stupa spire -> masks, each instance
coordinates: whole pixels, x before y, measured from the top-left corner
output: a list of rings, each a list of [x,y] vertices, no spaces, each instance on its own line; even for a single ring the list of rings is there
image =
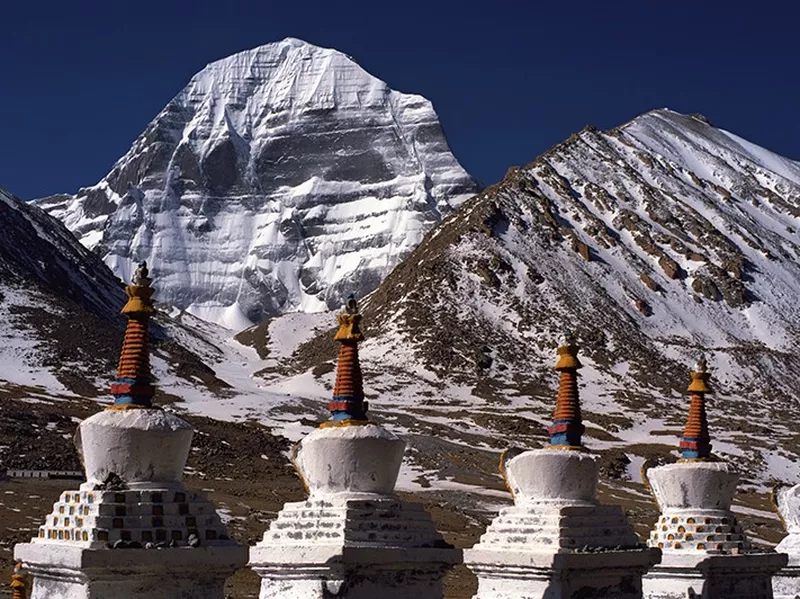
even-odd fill
[[[571,331],[566,331],[561,344],[557,351],[559,357],[554,369],[560,373],[559,387],[552,425],[548,429],[551,447],[577,449],[582,449],[582,435],[585,429],[582,421],[577,378],[577,370],[583,366],[577,356],[579,348]]]
[[[342,312],[337,317],[339,328],[334,338],[341,344],[338,357],[336,378],[332,402],[328,403],[328,408],[331,413],[331,419],[323,423],[321,427],[356,425],[369,423],[366,414],[368,407],[368,403],[364,401],[363,380],[358,354],[358,343],[364,338],[360,328],[361,315],[355,298],[351,294]]]
[[[701,356],[692,371],[688,390],[691,395],[689,414],[680,444],[682,458],[677,462],[646,469],[645,477],[662,512],[650,533],[647,545],[661,550],[661,562],[651,569],[643,579],[642,598],[657,599],[667,597],[692,597],[760,599],[789,598],[782,593],[773,593],[773,576],[787,564],[787,555],[770,550],[765,551],[751,544],[731,508],[739,478],[737,470],[725,461],[712,456],[705,406],[705,394],[711,392],[706,360]]]
[[[583,431],[576,373],[581,366],[574,337],[568,331],[559,348],[555,370],[559,372],[560,382],[553,424],[549,428],[551,443],[548,447],[527,451],[504,452],[501,458],[501,471],[514,500],[514,506],[504,508],[487,528],[477,545],[464,552],[464,562],[477,576],[478,588],[474,598],[487,599],[533,598],[574,599],[581,597],[613,597],[617,599],[641,599],[641,577],[660,557],[658,549],[643,549],[634,528],[628,522],[621,506],[602,504],[597,501],[598,459],[582,447],[581,439]]]
[[[309,495],[307,500],[285,504],[258,544],[250,549],[250,565],[262,579],[260,598],[300,599],[319,598],[359,599],[383,597],[387,599],[443,599],[442,579],[447,570],[461,561],[461,552],[446,543],[421,505],[408,503],[395,495],[395,488],[402,463],[406,443],[386,428],[367,420],[362,377],[358,356],[358,344],[363,337],[360,327],[361,318],[356,300],[351,296],[338,317],[339,328],[334,338],[340,345],[335,388],[329,407],[332,418],[307,435],[293,447],[291,460]],[[364,547],[364,551],[353,551],[353,543]]]
[[[705,358],[701,356],[697,361],[691,373],[691,381],[687,390],[691,395],[691,401],[688,416],[680,443],[680,451],[684,460],[708,460],[711,455],[711,447],[705,403],[705,394],[713,392],[708,383],[710,376]]]
[[[12,599],[26,599],[27,590],[27,586],[24,575],[22,571],[22,562],[17,560],[11,579],[10,587],[12,590]]]
[[[115,379],[111,386],[111,392],[114,397],[114,404],[107,409],[152,408],[152,400],[155,391],[150,370],[148,339],[149,339],[149,320],[154,311],[152,297],[154,291],[152,287],[146,262],[142,262],[135,272],[132,283],[125,288],[128,300],[121,313],[128,317],[128,321]]]

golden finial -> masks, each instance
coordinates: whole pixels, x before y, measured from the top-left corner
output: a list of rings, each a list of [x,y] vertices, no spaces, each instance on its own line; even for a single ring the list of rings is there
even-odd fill
[[[691,381],[687,391],[699,393],[709,393],[713,392],[708,383],[710,376],[708,372],[707,363],[705,357],[701,355],[697,361],[694,368],[691,372]]]
[[[152,298],[154,291],[151,286],[151,281],[146,262],[141,262],[135,273],[131,285],[126,286],[125,290],[129,299],[121,311],[121,313],[129,316],[142,315],[149,315],[154,313]]]
[[[557,353],[559,357],[554,369],[560,371],[565,370],[580,369],[582,365],[577,357],[579,348],[576,343],[575,337],[571,330],[567,330],[562,337],[561,344],[557,349]]]
[[[359,342],[364,338],[359,326],[362,317],[359,311],[357,303],[353,295],[350,295],[346,304],[344,311],[337,316],[337,320],[340,325],[334,339],[337,341]]]

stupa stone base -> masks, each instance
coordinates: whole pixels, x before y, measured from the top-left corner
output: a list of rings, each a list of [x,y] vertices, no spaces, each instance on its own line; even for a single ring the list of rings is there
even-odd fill
[[[639,543],[638,537],[626,519],[622,508],[616,505],[580,504],[562,505],[547,503],[524,503],[503,509],[487,528],[477,547],[488,550],[557,553],[563,551],[591,549],[636,548]]]
[[[64,544],[42,543],[28,543],[15,546],[15,558],[22,560],[28,573],[34,577],[34,583],[30,599],[207,599],[224,597],[224,581],[247,561],[247,548],[235,545],[214,547],[147,549],[97,549]]]
[[[517,505],[501,510],[474,548],[464,551],[464,562],[478,577],[479,587],[474,599],[592,599],[596,598],[641,599],[641,577],[659,558],[660,550],[643,547],[620,506],[598,504],[595,498],[597,479],[596,457],[586,452],[547,448],[524,452],[505,461],[502,468]]]
[[[548,553],[501,550],[489,550],[477,548],[465,551],[465,561],[478,578],[479,586],[475,599],[642,599],[641,577],[653,563],[658,560],[658,551],[647,549],[615,550],[602,550],[591,552]]]
[[[258,548],[251,549],[251,566],[262,578],[259,599],[328,599],[332,597],[351,599],[443,599],[442,580],[446,572],[460,560],[460,551],[449,548],[359,547],[307,548],[294,552],[280,551],[287,563],[265,563],[281,557]]]
[[[437,531],[430,517],[420,504],[402,502],[397,498],[365,493],[348,493],[287,504],[265,534],[263,541],[250,550],[250,565],[262,578],[260,599],[320,599],[333,596],[350,599],[408,599],[442,599],[441,581],[446,571],[461,560],[461,551],[448,546]]]
[[[653,563],[658,562],[659,550],[638,548],[638,539],[619,506],[593,505],[554,505],[546,503],[534,504],[528,503],[504,509],[490,525],[476,547],[465,551],[465,562],[478,577],[479,587],[474,599],[565,599],[574,597],[597,598],[637,599],[641,597],[641,577]]]
[[[755,553],[736,555],[710,555],[702,553],[693,553],[679,554],[668,552],[663,554],[661,563],[652,568],[642,579],[644,599],[773,599],[772,576],[787,563],[787,555],[778,553]]]
[[[736,554],[748,552],[751,546],[735,516],[730,510],[702,509],[689,508],[691,509],[669,509],[664,511],[649,536],[648,544],[666,551],[671,550],[700,551],[710,555],[719,554]]]
[[[773,595],[775,599],[797,599],[800,595],[800,561],[796,555],[789,555],[789,564],[772,577],[772,585]],[[780,546],[778,546],[777,550],[780,550]]]
[[[738,481],[738,473],[726,462],[711,459],[676,463],[648,469],[646,475],[662,512],[648,539],[648,544],[663,549],[662,561],[643,578],[644,599],[773,599],[772,578],[787,562],[786,554],[758,551],[752,547],[730,508]]]
[[[79,490],[63,492],[32,543],[37,544],[64,543],[91,548],[104,548],[119,542],[143,545],[158,544],[188,545],[192,534],[201,545],[222,546],[236,544],[230,538],[214,506],[203,493],[188,490],[179,484],[164,485],[158,484],[144,488],[128,488],[113,491],[93,490],[94,484],[86,483]]]

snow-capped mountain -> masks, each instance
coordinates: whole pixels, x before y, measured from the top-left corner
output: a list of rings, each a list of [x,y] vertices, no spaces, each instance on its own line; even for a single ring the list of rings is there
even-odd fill
[[[800,382],[800,357],[797,352],[800,317],[794,306],[800,294],[800,243],[796,233],[800,218],[800,165],[710,125],[704,118],[658,109],[608,132],[587,128],[523,167],[510,169],[505,180],[467,201],[426,234],[416,249],[362,302],[367,335],[361,353],[372,417],[403,435],[409,444],[399,488],[465,510],[492,512],[509,497],[497,473],[498,452],[510,446],[535,447],[544,441],[555,400],[555,349],[564,328],[576,330],[582,349],[581,389],[588,448],[600,454],[603,500],[623,504],[643,532],[659,512],[641,484],[640,468],[646,459],[666,459],[675,452],[686,413],[688,371],[701,351],[708,357],[715,392],[709,402],[713,450],[738,464],[744,480],[735,508],[754,537],[774,543],[782,536],[767,493],[773,480],[795,483],[800,477],[800,430],[794,419]],[[158,381],[188,412],[225,419],[262,422],[294,440],[323,420],[334,377],[333,315],[287,314],[244,332],[236,338],[257,348],[240,347],[207,322],[207,362],[229,386],[222,394],[197,389],[192,371],[182,381],[162,376]],[[200,346],[190,331],[179,331],[175,338],[193,348]]]
[[[607,133],[588,127],[522,168],[512,168],[502,182],[484,191],[441,222],[364,303],[368,338],[363,347],[364,371],[373,373],[371,405],[379,411],[405,401],[420,430],[436,425],[439,435],[465,440],[471,445],[491,438],[498,448],[514,442],[526,447],[539,442],[552,413],[556,378],[552,370],[558,340],[565,328],[575,330],[583,347],[583,394],[590,447],[628,452],[630,460],[674,451],[688,405],[685,393],[689,369],[702,351],[708,358],[717,392],[709,409],[716,452],[734,454],[749,478],[763,483],[774,478],[794,482],[800,475],[800,430],[794,417],[800,385],[800,314],[796,307],[800,293],[800,165],[710,125],[704,118],[657,109]],[[319,339],[297,352],[303,366],[320,362]]]
[[[342,53],[290,38],[231,56],[206,66],[156,117],[102,181],[71,196],[51,196],[37,204],[64,222],[83,244],[99,253],[116,274],[127,280],[136,262],[146,259],[161,282],[161,300],[205,318],[238,328],[274,314],[296,310],[315,311],[338,305],[344,295],[370,292],[419,242],[430,227],[479,189],[451,153],[431,103],[420,96],[395,92]]]

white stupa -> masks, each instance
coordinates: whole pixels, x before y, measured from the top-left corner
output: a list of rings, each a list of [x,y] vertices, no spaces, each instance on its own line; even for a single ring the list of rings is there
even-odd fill
[[[34,578],[31,599],[222,599],[225,579],[246,562],[247,550],[230,539],[213,505],[202,494],[187,490],[181,482],[193,434],[192,427],[177,416],[152,406],[153,388],[149,367],[148,336],[149,318],[153,311],[150,282],[145,264],[141,265],[133,284],[126,288],[129,299],[122,312],[129,318],[116,378],[112,386],[114,405],[80,423],[75,441],[83,460],[87,479],[78,490],[64,492],[32,542],[15,546],[15,555]]]
[[[794,599],[800,597],[800,484],[792,486],[779,488],[774,491],[773,497],[788,534],[776,547],[776,551],[786,553],[788,557],[788,565],[773,577],[773,591],[775,599]]]
[[[389,431],[367,419],[357,345],[362,337],[359,327],[361,317],[353,299],[338,318],[340,326],[335,339],[341,343],[333,401],[328,405],[332,418],[307,436],[295,449],[293,462],[309,493],[307,501],[286,504],[265,534],[262,541],[250,550],[250,565],[262,578],[260,599],[321,599],[331,597],[343,599],[442,599],[442,576],[461,559],[461,552],[445,543],[422,505],[400,501],[394,491],[406,443]]]
[[[598,468],[595,456],[587,452],[582,443],[583,428],[577,384],[578,348],[569,334],[558,351],[560,357],[555,367],[561,376],[553,424],[549,429],[552,444],[545,448],[512,455],[507,451],[501,459],[501,466],[515,503],[513,507],[503,509],[474,548],[465,551],[465,563],[478,576],[479,586],[474,599],[569,599],[588,598],[641,599],[641,576],[659,559],[659,550],[644,548],[619,506],[599,504],[596,498]]]
[[[700,599],[773,599],[771,576],[787,563],[787,555],[758,549],[751,545],[731,510],[731,506],[739,478],[732,466],[712,456],[705,404],[705,395],[710,392],[706,362],[701,358],[691,374],[692,380],[688,390],[692,395],[689,414],[680,444],[682,458],[679,462],[647,470],[646,476],[662,512],[649,538],[648,545],[662,549],[662,561],[643,578],[644,598],[649,599],[681,599],[689,597]]]

